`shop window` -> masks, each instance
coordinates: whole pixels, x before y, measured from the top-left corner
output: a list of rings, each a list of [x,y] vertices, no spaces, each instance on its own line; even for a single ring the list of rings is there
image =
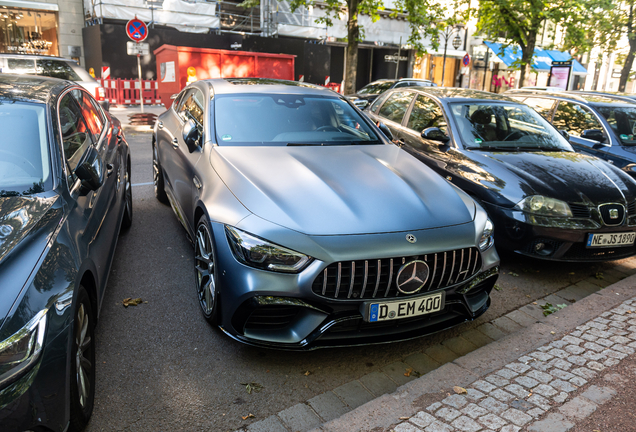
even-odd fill
[[[56,12],[10,7],[4,7],[0,12],[0,53],[7,53],[33,54],[46,55],[59,55],[58,47],[57,28],[58,18]]]

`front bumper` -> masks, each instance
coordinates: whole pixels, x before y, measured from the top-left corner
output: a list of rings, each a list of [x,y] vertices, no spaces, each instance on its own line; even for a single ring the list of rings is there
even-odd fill
[[[491,204],[485,203],[486,210],[493,220],[495,227],[495,235],[497,247],[535,258],[547,260],[571,262],[592,262],[605,261],[625,258],[636,255],[636,245],[628,246],[604,247],[587,247],[588,234],[607,233],[625,233],[636,232],[636,221],[633,215],[626,217],[624,224],[617,226],[605,226],[593,219],[577,218],[572,218],[561,227],[557,226],[541,226],[530,223],[528,215],[518,210],[496,206]]]
[[[239,263],[233,257],[220,226],[212,228],[215,232],[218,268],[222,270],[219,276],[221,315],[221,329],[236,340],[250,345],[290,350],[309,350],[324,347],[347,346],[385,343],[406,340],[438,332],[476,318],[485,312],[490,304],[490,293],[498,277],[499,258],[493,246],[480,254],[479,266],[469,278],[440,289],[435,288],[407,296],[399,294],[399,299],[410,300],[442,291],[445,291],[445,305],[441,311],[419,316],[371,323],[365,319],[369,304],[397,299],[393,296],[356,299],[355,294],[349,298],[330,298],[315,292],[312,288],[330,263],[316,260],[299,274],[283,274],[254,269]],[[384,245],[387,250],[392,248],[388,240]],[[416,233],[417,238],[424,240],[424,234]],[[403,234],[398,234],[400,241],[405,243]]]

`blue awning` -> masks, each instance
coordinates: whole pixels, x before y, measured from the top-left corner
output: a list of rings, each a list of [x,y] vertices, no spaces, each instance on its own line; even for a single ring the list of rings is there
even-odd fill
[[[571,58],[571,54],[553,50],[545,50],[537,46],[534,51],[533,62],[533,67],[536,71],[543,72],[549,72],[551,67],[552,61],[567,61],[572,59],[573,63],[573,73],[578,74],[587,74],[587,70],[577,61]],[[514,45],[506,47],[502,50],[502,44],[494,42],[484,41],[485,45],[489,47],[506,66],[510,67],[513,63],[521,58],[522,54],[520,47]]]

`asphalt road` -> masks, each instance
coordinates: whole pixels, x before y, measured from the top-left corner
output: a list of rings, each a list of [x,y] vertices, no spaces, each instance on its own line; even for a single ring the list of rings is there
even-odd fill
[[[248,347],[233,341],[203,319],[195,296],[192,248],[170,207],[157,202],[153,194],[150,133],[128,132],[127,137],[132,149],[134,215],[132,228],[120,236],[97,329],[97,382],[94,414],[87,431],[234,431],[248,422],[262,419],[383,367],[469,328],[491,320],[532,301],[613,266],[622,261],[602,264],[568,264],[543,262],[516,257],[503,256],[500,291],[494,291],[491,309],[476,321],[430,337],[401,343],[351,348],[326,349],[305,353],[275,351]],[[123,307],[122,299],[142,297],[143,303],[134,307]],[[248,394],[244,383],[262,384],[262,391]],[[255,416],[254,420],[242,420],[250,413]]]

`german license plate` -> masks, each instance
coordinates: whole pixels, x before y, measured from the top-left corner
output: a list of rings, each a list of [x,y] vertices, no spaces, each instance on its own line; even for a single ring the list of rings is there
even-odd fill
[[[368,318],[369,322],[375,322],[413,317],[433,313],[444,309],[444,291],[428,296],[409,299],[390,301],[370,304]]]
[[[636,232],[632,232],[628,233],[613,233],[593,234],[589,234],[587,243],[587,247],[601,247],[624,246],[628,246],[633,245],[636,238]]]

